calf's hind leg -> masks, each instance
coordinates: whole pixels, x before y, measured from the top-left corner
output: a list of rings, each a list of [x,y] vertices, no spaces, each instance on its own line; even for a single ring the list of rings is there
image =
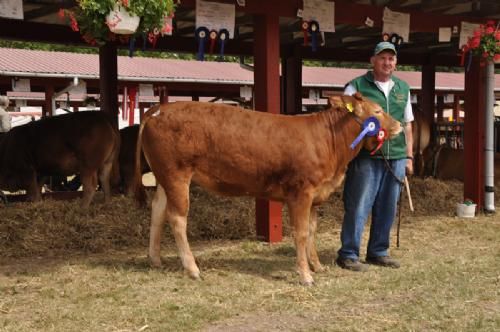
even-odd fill
[[[153,200],[151,225],[150,234],[150,246],[149,253],[152,264],[157,266],[160,265],[160,244],[163,225],[165,220],[168,220],[173,233],[182,263],[185,270],[191,278],[198,279],[200,275],[200,271],[196,264],[187,239],[187,217],[189,206],[189,181],[176,181],[163,186],[159,184],[157,191]]]
[[[164,189],[159,183],[152,201],[152,207],[151,218],[150,231],[149,252],[149,256],[151,263],[152,267],[160,267],[161,265],[160,249],[162,230],[163,232],[163,226],[166,219],[165,213],[166,209],[167,198]]]

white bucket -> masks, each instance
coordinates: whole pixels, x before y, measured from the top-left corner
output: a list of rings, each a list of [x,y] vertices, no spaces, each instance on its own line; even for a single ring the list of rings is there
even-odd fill
[[[140,17],[136,16],[131,16],[126,10],[123,6],[115,5],[114,9],[107,15],[106,20],[108,24],[110,31],[116,34],[132,34],[136,31],[138,26],[140,22]]]
[[[462,203],[458,203],[457,205],[456,212],[458,217],[465,218],[471,218],[475,217],[476,204],[471,204],[467,205]]]

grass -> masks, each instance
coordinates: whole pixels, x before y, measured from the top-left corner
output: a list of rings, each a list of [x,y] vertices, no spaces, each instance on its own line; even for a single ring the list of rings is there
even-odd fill
[[[150,269],[144,246],[98,253],[69,252],[65,256],[8,258],[0,260],[0,331],[286,331],[500,331],[500,217],[483,215],[473,219],[461,219],[454,217],[406,217],[401,232],[401,248],[391,248],[391,255],[399,259],[403,266],[397,270],[371,266],[367,273],[358,273],[342,270],[332,264],[339,242],[339,225],[320,232],[318,242],[320,256],[328,270],[315,276],[316,285],[308,288],[299,285],[294,269],[295,252],[291,239],[286,237],[282,243],[271,245],[246,239],[234,241],[220,240],[208,241],[200,240],[190,241],[204,279],[196,282],[184,276],[172,239],[168,237],[162,250],[165,268],[158,270]]]

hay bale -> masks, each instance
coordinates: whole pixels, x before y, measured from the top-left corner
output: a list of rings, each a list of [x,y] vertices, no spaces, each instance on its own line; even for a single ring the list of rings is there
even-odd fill
[[[102,194],[97,192],[95,203],[87,210],[80,209],[80,200],[68,201],[45,200],[37,203],[13,203],[6,206],[0,206],[0,250],[3,257],[48,256],[76,253],[103,252],[128,248],[143,247],[147,249],[149,238],[150,208],[144,209],[138,207],[132,199],[120,196],[112,199],[110,203],[104,205]],[[192,186],[190,198],[191,202],[188,220],[188,236],[190,240],[208,239],[255,239],[255,199],[246,197],[222,197],[211,194],[196,186]],[[463,200],[463,183],[456,181],[441,181],[430,178],[424,179],[415,177],[410,179],[410,183],[415,211],[413,215],[409,210],[407,197],[403,194],[402,201],[403,215],[407,218],[414,216],[453,216],[455,212],[455,204]],[[318,210],[318,232],[329,232],[339,229],[343,216],[342,188],[330,197]],[[285,236],[292,234],[286,207],[283,212],[283,227]],[[170,227],[165,226],[164,243],[173,243]],[[151,199],[153,192],[147,192]],[[500,193],[497,188],[497,198]]]

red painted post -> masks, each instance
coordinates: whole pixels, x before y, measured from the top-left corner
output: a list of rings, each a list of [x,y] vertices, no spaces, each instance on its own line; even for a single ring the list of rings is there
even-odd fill
[[[465,72],[465,103],[464,138],[464,198],[470,199],[477,204],[478,209],[484,208],[484,151],[485,139],[484,135],[485,129],[485,78],[486,72],[485,67],[480,65],[479,59],[473,59],[472,63],[469,70]]]
[[[160,91],[160,104],[164,104],[168,103],[169,98],[168,89],[166,87],[162,87]]]
[[[273,113],[280,113],[280,74],[279,70],[280,58],[279,49],[280,45],[279,36],[279,18],[277,15],[270,14],[266,15],[254,15],[254,68],[255,96],[255,110]],[[256,201],[256,228],[257,236],[268,242],[278,242],[282,240],[282,203],[258,199]]]
[[[421,108],[425,119],[433,126],[436,121],[434,117],[435,111],[435,93],[436,95],[435,86],[435,65],[422,65],[422,77],[421,100]],[[436,140],[434,131],[431,131],[431,142],[435,142]]]

